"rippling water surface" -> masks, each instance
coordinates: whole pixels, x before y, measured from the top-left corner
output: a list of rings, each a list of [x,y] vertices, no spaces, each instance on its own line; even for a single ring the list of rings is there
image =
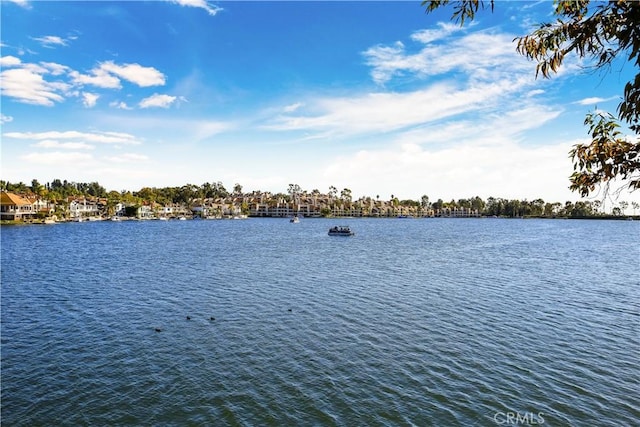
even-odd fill
[[[386,219],[304,219],[297,225],[282,219],[251,219],[244,221],[174,221],[69,223],[49,226],[2,227],[1,234],[1,363],[2,426],[69,425],[220,425],[258,426],[323,425],[329,426],[426,425],[640,425],[640,278],[640,223],[631,221]],[[352,238],[326,236],[329,226],[350,224],[357,234]]]

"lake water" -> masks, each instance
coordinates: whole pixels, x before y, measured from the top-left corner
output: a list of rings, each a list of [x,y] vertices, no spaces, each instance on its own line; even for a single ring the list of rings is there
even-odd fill
[[[229,425],[240,426],[471,426],[475,425],[632,426],[640,424],[640,221],[456,219],[304,219],[296,225],[285,219],[250,219],[242,221],[144,221],[74,223],[1,228],[1,412],[3,426]],[[326,232],[332,225],[351,225],[355,237],[329,237]]]

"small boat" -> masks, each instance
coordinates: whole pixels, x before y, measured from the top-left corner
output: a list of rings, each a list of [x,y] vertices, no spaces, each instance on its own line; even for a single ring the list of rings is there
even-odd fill
[[[329,230],[328,235],[331,236],[353,236],[355,233],[351,230],[349,226],[335,226],[330,229]]]
[[[290,219],[290,223],[299,223],[300,221],[299,217],[297,216],[295,216]]]

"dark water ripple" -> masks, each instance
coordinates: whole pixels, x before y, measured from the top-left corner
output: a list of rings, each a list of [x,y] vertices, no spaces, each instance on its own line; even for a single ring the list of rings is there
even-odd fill
[[[548,425],[639,425],[640,413],[638,356],[640,352],[640,281],[638,277],[640,230],[635,222],[616,221],[510,220],[342,220],[356,228],[355,238],[331,238],[325,234],[332,220],[304,220],[299,224],[266,220],[94,223],[67,224],[48,227],[2,227],[2,361],[2,424],[9,426],[56,425],[324,425],[328,426],[425,425],[504,425],[505,413],[544,417],[527,419]]]

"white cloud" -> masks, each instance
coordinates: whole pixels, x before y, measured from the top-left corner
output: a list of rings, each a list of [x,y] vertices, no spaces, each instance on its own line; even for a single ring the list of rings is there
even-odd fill
[[[116,64],[112,61],[107,61],[102,63],[97,67],[91,70],[89,74],[82,74],[77,71],[73,71],[69,73],[74,84],[81,85],[91,85],[102,88],[117,89],[121,88],[121,78],[142,87],[165,85],[165,75],[152,67],[145,67],[138,64],[128,64],[120,65]]]
[[[126,110],[132,110],[132,107],[129,107],[125,102],[121,101],[114,101],[110,103],[109,106],[114,108]]]
[[[421,43],[426,44],[439,40],[464,29],[462,26],[453,23],[447,22],[448,23],[439,22],[437,25],[438,29],[428,29],[420,30],[412,34],[410,37],[413,40]]]
[[[80,74],[79,72],[75,71],[70,72],[70,77],[72,78],[72,82],[77,85],[90,85],[102,88],[117,89],[121,88],[120,79],[101,69],[93,69],[90,75]]]
[[[209,121],[197,121],[187,124],[185,122],[184,128],[191,129],[194,140],[198,141],[203,140],[212,136],[228,130],[233,127],[230,123]]]
[[[297,103],[291,104],[286,106],[283,108],[283,112],[288,113],[290,113],[294,112],[304,105],[303,104],[299,102]]]
[[[352,134],[374,132],[387,132],[434,122],[438,120],[467,112],[471,112],[486,108],[500,102],[504,103],[505,97],[522,86],[522,82],[502,81],[497,83],[472,86],[465,88],[458,88],[451,84],[440,83],[429,86],[423,89],[405,93],[381,92],[337,98],[328,98],[311,100],[307,103],[310,107],[296,115],[281,115],[265,128],[275,130],[331,131],[335,134]]]
[[[223,10],[223,9],[217,6],[209,4],[208,0],[172,0],[172,2],[178,4],[182,6],[189,7],[201,8],[207,11],[211,16],[215,16],[219,12]]]
[[[128,64],[118,65],[111,61],[107,61],[102,63],[101,62],[99,69],[115,75],[130,82],[142,87],[156,86],[165,84],[165,75],[152,67],[145,67],[138,64]]]
[[[91,145],[81,142],[60,142],[56,140],[52,140],[46,139],[48,140],[43,140],[37,143],[32,145],[32,146],[40,148],[45,148],[50,149],[48,148],[67,149],[75,150],[82,149],[94,149],[95,147]]]
[[[49,35],[49,36],[38,37],[34,37],[33,40],[35,40],[41,43],[44,47],[64,46],[68,45],[67,44],[66,40],[58,36],[53,36]]]
[[[512,37],[505,34],[493,34],[477,32],[453,40],[448,44],[428,43],[418,52],[413,54],[407,52],[404,44],[398,41],[390,46],[379,45],[370,48],[363,52],[367,64],[372,67],[371,76],[376,83],[383,84],[395,77],[402,76],[408,73],[413,76],[421,78],[458,71],[464,72],[470,80],[496,80],[503,76],[507,79],[515,73],[521,74],[524,70],[530,74],[529,63],[514,51]],[[426,37],[424,30],[416,33],[411,37],[416,41],[431,40],[437,36],[431,33]]]
[[[49,73],[55,76],[62,75],[66,73],[70,70],[69,67],[60,64],[48,62],[41,62],[40,65],[42,67]]]
[[[417,89],[401,92],[383,91],[330,98],[326,97],[310,98],[292,105],[266,125],[267,129],[278,131],[305,131],[308,138],[348,135],[389,133],[427,126],[442,125],[444,120],[471,121],[481,123],[487,112],[515,121],[527,121],[532,128],[558,115],[558,110],[535,111],[541,115],[537,122],[529,115],[516,116],[513,111],[526,111],[527,103],[533,101],[535,94],[543,93],[535,87],[542,82],[535,80],[529,62],[515,52],[511,37],[503,34],[476,33],[448,41],[446,46],[432,43],[425,46],[416,54],[407,53],[402,42],[387,46],[375,46],[364,53],[375,81],[383,83],[406,72],[421,78],[437,75],[437,80],[415,81]],[[417,41],[433,41],[457,30],[447,24],[442,24],[438,30],[415,32],[412,37]]]
[[[619,99],[619,97],[615,96],[607,98],[595,97],[593,97],[585,98],[575,102],[575,104],[584,105],[593,105],[617,99]]]
[[[3,114],[0,114],[0,124],[3,124],[8,123],[13,121],[13,117],[11,116],[7,116]]]
[[[18,5],[26,9],[30,9],[31,8],[30,3],[28,0],[9,0],[9,1]]]
[[[98,94],[86,92],[83,92],[82,95],[83,101],[83,105],[88,108],[91,108],[95,106],[99,96]]]
[[[21,60],[19,58],[12,56],[2,56],[4,57],[0,57],[0,67],[5,68],[17,66],[21,64]]]
[[[65,98],[58,92],[63,92],[71,88],[68,84],[60,82],[49,82],[45,80],[37,66],[31,69],[27,68],[3,70],[0,74],[0,84],[2,95],[16,99],[21,102],[32,104],[47,106],[52,106],[56,102],[62,102]]]
[[[526,93],[526,96],[528,97],[532,97],[543,94],[546,92],[542,89],[535,89]]]
[[[174,96],[163,94],[157,94],[157,93],[153,95],[140,101],[139,106],[141,108],[150,108],[154,107],[159,108],[168,108],[177,98]]]
[[[3,136],[9,138],[31,140],[39,141],[40,140],[77,140],[94,143],[115,144],[140,144],[141,142],[132,135],[124,133],[110,132],[102,132],[56,131],[49,131],[36,133],[30,132],[12,132],[4,133]]]

